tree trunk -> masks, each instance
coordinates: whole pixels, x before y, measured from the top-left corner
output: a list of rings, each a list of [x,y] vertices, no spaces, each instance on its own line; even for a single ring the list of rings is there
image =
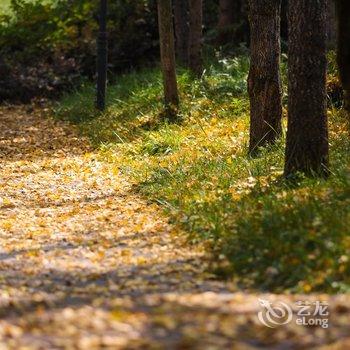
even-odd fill
[[[289,98],[288,107],[289,111],[285,167],[285,175],[289,176],[298,172],[313,176],[317,175],[324,176],[328,175],[328,131],[326,109],[326,71],[327,67],[326,50],[326,0],[311,1],[307,0],[289,0],[289,71],[288,75],[289,87]]]
[[[189,43],[189,25],[188,0],[174,0],[174,11],[175,27],[176,47],[176,51],[178,60],[181,65],[186,66],[188,65]]]
[[[335,4],[334,0],[327,0],[327,14],[326,12],[327,18],[327,49],[330,50],[334,50],[336,49],[337,37],[337,24],[336,15]]]
[[[282,106],[281,97],[281,83],[279,66],[280,60],[280,16],[281,0],[249,0],[249,17],[251,32],[251,61],[248,82],[248,91],[250,99],[250,140],[249,151],[251,155],[257,154],[259,147],[267,144],[274,143],[281,133]]]
[[[225,28],[231,25],[232,25],[234,18],[234,2],[231,0],[220,0],[219,3],[219,17],[218,28]]]
[[[218,28],[217,26],[218,32],[218,39],[217,37],[218,44],[223,45],[230,42],[230,38],[229,38],[231,30],[230,30],[234,23],[234,10],[235,2],[231,0],[220,0],[219,3],[219,15]]]
[[[189,39],[189,67],[196,76],[199,77],[201,76],[203,71],[202,52],[202,31],[203,9],[203,5],[202,0],[189,0],[189,20],[190,24]]]
[[[178,92],[177,88],[175,56],[174,37],[172,9],[172,4],[171,0],[158,0],[158,16],[159,30],[160,42],[161,64],[163,74],[164,90],[164,95],[165,107],[169,112],[178,106],[179,102]]]
[[[336,0],[337,9],[338,27],[338,59],[337,57],[341,81],[344,91],[344,106],[346,110],[350,112],[350,4],[349,0]]]
[[[96,108],[101,111],[105,110],[106,101],[107,75],[108,56],[107,27],[107,0],[100,0],[99,25],[99,30],[97,42],[97,83]]]

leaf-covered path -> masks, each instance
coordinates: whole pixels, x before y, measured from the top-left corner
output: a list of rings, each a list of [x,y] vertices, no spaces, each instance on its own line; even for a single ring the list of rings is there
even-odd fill
[[[296,327],[291,325],[272,331],[257,322],[258,300],[256,294],[230,293],[228,285],[217,281],[206,271],[207,262],[202,248],[187,245],[182,235],[169,224],[158,207],[135,195],[130,185],[114,167],[99,160],[87,141],[77,136],[72,127],[43,117],[40,111],[25,107],[1,107],[0,115],[0,349],[97,349],[101,348],[188,349],[258,348],[264,346],[280,348],[287,346],[291,348],[310,347],[336,342],[341,349],[349,342],[349,297],[341,296],[331,299],[332,323],[330,329]],[[314,298],[330,300],[328,296],[318,296]],[[283,300],[297,297],[279,296]]]

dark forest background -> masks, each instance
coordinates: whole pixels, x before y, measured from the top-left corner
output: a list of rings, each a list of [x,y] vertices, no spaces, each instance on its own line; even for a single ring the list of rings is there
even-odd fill
[[[13,99],[27,101],[36,96],[54,97],[63,90],[77,85],[83,78],[92,79],[95,73],[96,49],[96,38],[98,26],[98,0],[61,0],[45,2],[41,1],[28,2],[21,0],[11,0],[10,10],[0,14],[0,100]],[[108,22],[109,48],[109,75],[112,80],[113,73],[151,65],[159,61],[159,43],[156,0],[122,0],[109,3]],[[245,50],[249,42],[249,27],[247,13],[247,5],[245,0],[235,1],[226,13],[220,12],[219,0],[205,0],[204,5],[204,56],[207,61],[219,56],[231,56]],[[286,1],[284,1],[282,12],[282,38],[286,39]]]

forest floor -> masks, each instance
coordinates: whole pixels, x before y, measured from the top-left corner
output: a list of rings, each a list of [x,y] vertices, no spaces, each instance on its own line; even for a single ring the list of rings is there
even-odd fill
[[[149,349],[248,349],[259,348],[280,349],[321,348],[344,349],[350,346],[350,296],[311,295],[313,296],[257,294],[235,290],[229,283],[218,281],[208,272],[208,255],[204,246],[189,245],[180,231],[170,224],[160,208],[138,196],[125,178],[108,163],[101,161],[86,139],[78,137],[71,125],[49,119],[44,109],[37,110],[27,106],[1,107],[0,114],[0,349],[60,349],[136,348]],[[273,330],[259,323],[257,316],[259,309],[259,298],[282,301],[292,304],[299,300],[328,301],[330,310],[330,328],[296,326],[294,321]]]

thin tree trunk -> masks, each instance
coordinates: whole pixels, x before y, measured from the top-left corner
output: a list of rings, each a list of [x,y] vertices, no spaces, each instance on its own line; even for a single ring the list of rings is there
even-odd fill
[[[327,0],[327,14],[326,12],[327,18],[327,49],[330,50],[334,50],[336,49],[337,41],[337,24],[336,15],[335,4],[334,0]]]
[[[289,111],[285,167],[285,176],[301,172],[307,175],[319,175],[324,176],[328,175],[328,132],[326,108],[326,70],[327,66],[326,53],[326,0],[311,1],[307,0],[289,0],[289,72],[288,76],[289,84],[289,98],[288,107]]]
[[[350,112],[350,0],[336,0],[337,7],[338,29],[338,63],[340,75],[341,80],[344,91],[344,106],[346,110]]]
[[[188,65],[189,41],[189,23],[188,0],[174,0],[174,12],[175,26],[176,48],[176,52],[179,63],[184,66]]]
[[[218,35],[217,39],[218,43],[222,45],[230,42],[229,37],[231,33],[230,29],[233,25],[234,19],[234,12],[235,2],[231,0],[220,0],[219,3],[219,19],[217,28],[218,30]]]
[[[97,42],[97,83],[96,108],[101,111],[105,111],[106,99],[107,77],[108,54],[107,29],[107,0],[100,0],[99,25],[99,30]]]
[[[225,28],[228,26],[232,25],[234,17],[234,1],[230,0],[220,0],[219,3],[219,17],[218,28]]]
[[[171,111],[178,106],[179,102],[178,92],[177,88],[175,56],[174,37],[172,10],[172,0],[158,0],[158,17],[159,29],[160,43],[161,63],[163,75],[164,87],[164,96],[165,106],[168,111]]]
[[[203,10],[203,4],[202,0],[189,0],[189,20],[190,24],[189,39],[189,67],[196,76],[199,77],[201,76],[203,71],[202,52],[202,32]]]
[[[281,83],[279,66],[280,62],[280,16],[281,0],[249,0],[249,17],[251,32],[251,61],[248,82],[248,91],[250,99],[250,139],[249,152],[253,155],[257,153],[259,147],[270,143],[274,143],[281,133],[282,106],[281,99]]]

